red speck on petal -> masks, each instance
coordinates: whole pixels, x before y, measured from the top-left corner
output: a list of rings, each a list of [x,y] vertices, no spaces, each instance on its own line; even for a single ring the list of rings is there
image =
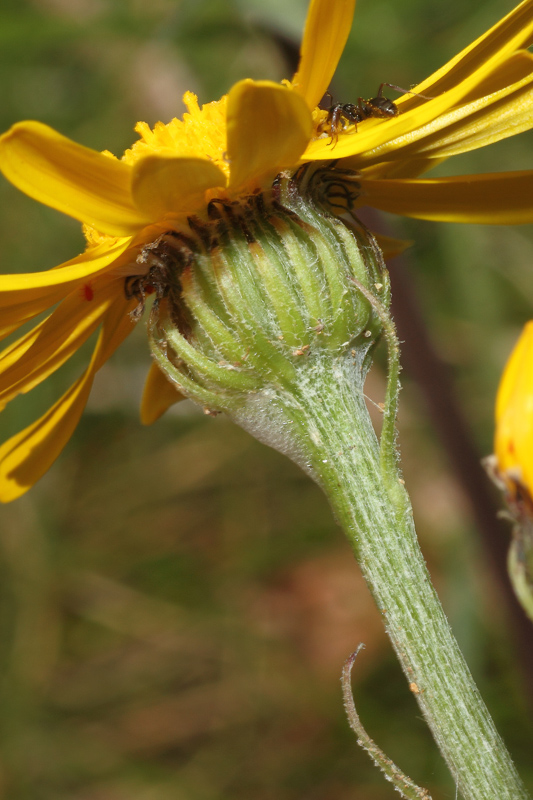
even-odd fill
[[[90,284],[85,284],[82,288],[82,296],[85,300],[90,301],[92,301],[94,297],[94,292]]]
[[[509,441],[507,448],[509,454],[514,454],[515,452],[515,448],[514,443],[513,441]]]

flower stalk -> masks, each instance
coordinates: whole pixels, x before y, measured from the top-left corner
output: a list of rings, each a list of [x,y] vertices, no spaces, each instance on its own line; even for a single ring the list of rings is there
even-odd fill
[[[162,269],[166,277],[151,313],[151,347],[157,363],[181,392],[203,405],[209,413],[224,412],[256,437],[284,453],[305,469],[327,494],[336,518],[348,537],[408,681],[461,794],[467,800],[526,800],[527,794],[474,683],[435,593],[416,537],[411,506],[398,469],[395,441],[395,419],[398,395],[399,350],[389,309],[390,295],[388,278],[376,240],[354,219],[349,225],[326,211],[341,198],[348,209],[357,185],[356,176],[331,165],[299,171],[294,178],[282,175],[275,181],[272,193],[256,194],[241,204],[219,202],[211,205],[206,219],[189,218],[189,229],[168,232],[149,251],[158,260],[150,269]],[[388,382],[381,435],[378,441],[366,404],[364,386],[373,348],[384,332],[389,352]]]
[[[344,370],[334,370],[318,378],[328,396],[328,411],[315,402],[307,402],[308,425],[315,435],[311,437],[312,460],[336,517],[350,540],[357,560],[383,619],[385,627],[412,690],[463,797],[469,800],[483,800],[493,797],[517,800],[528,796],[488,713],[451,631],[433,586],[417,541],[410,503],[398,476],[397,491],[393,495],[383,480],[379,456],[379,448],[364,401],[361,385],[353,387],[353,374]]]

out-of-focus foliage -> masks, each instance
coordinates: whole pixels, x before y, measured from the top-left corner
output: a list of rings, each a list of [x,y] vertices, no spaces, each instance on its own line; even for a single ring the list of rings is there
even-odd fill
[[[377,612],[321,494],[294,466],[221,418],[205,418],[185,402],[148,430],[138,423],[138,404],[149,357],[142,325],[98,377],[88,410],[69,447],[43,481],[21,500],[0,510],[0,795],[13,800],[301,800],[383,800],[395,796],[356,746],[343,715],[338,677],[344,659],[360,640],[368,644],[355,669],[355,691],[361,718],[383,749],[437,798],[456,793],[389,649]],[[119,153],[131,143],[134,121],[166,119],[182,113],[181,93],[192,88],[203,101],[214,99],[241,77],[290,77],[284,40],[298,39],[307,4],[272,0],[5,0],[0,5],[0,129],[19,119],[38,118],[86,145]],[[392,221],[395,234],[416,241],[409,256],[433,340],[453,371],[457,390],[483,453],[491,451],[492,407],[498,375],[515,336],[533,309],[533,246],[531,231]],[[419,394],[407,376],[400,419],[406,477],[413,496],[423,548],[456,633],[502,733],[530,785],[532,732],[503,612],[473,529],[467,505],[430,427]],[[333,90],[341,102],[373,95],[383,80],[409,88],[509,10],[509,2],[359,1],[354,29]],[[0,254],[2,271],[45,270],[83,249],[79,225],[27,199],[1,181]],[[453,162],[453,172],[532,167],[532,136],[526,135]],[[56,397],[82,364],[81,359],[39,389],[9,406],[0,419],[3,437],[17,430]],[[379,400],[382,380],[376,371],[368,392]]]

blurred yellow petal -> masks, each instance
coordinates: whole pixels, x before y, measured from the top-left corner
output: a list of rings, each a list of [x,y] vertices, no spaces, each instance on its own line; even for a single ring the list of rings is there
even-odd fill
[[[127,314],[127,300],[122,298],[114,303],[106,315],[101,332],[88,369],[60,399],[57,403],[38,420],[19,433],[12,437],[0,447],[0,501],[9,502],[24,494],[50,467],[57,458],[72,435],[86,404],[93,381],[95,373],[112,354],[116,348],[132,330],[133,324]]]
[[[230,186],[236,188],[245,183],[269,174],[273,176],[284,167],[295,166],[303,152],[311,135],[312,123],[311,114],[303,98],[289,88],[267,81],[244,80],[234,85],[228,96],[227,107],[227,153],[230,164]]]
[[[123,281],[109,283],[91,282],[76,289],[60,303],[53,313],[38,325],[0,353],[0,410],[18,394],[28,392],[55,371],[71,357],[96,329],[118,292],[123,292]]]
[[[352,24],[356,0],[311,0],[307,16],[301,49],[299,66],[292,82],[296,91],[303,96],[309,108],[314,110],[327,90],[345,46]]]
[[[525,327],[509,359],[502,376],[496,402],[496,419],[495,452],[500,473],[507,473],[512,480],[518,480],[528,488],[533,497],[533,322],[528,322]]]
[[[95,371],[101,368],[104,363],[108,360],[120,344],[127,338],[134,328],[135,324],[130,316],[130,312],[135,302],[122,295],[118,295],[113,301],[103,320],[102,331],[102,336],[98,343],[97,352],[97,359],[95,363]]]
[[[533,320],[525,325],[522,333],[518,340],[506,365],[502,375],[496,399],[495,417],[497,424],[508,408],[516,391],[516,387],[529,375],[532,382],[531,398],[533,402]],[[531,369],[524,369],[530,364]]]
[[[60,399],[45,415],[22,431],[9,439],[0,448],[0,502],[10,502],[23,494],[42,477],[59,455],[71,436],[85,407],[94,377],[94,371],[91,366],[87,371]]]
[[[158,219],[169,213],[191,212],[200,204],[205,204],[205,191],[210,188],[226,186],[226,178],[222,170],[213,163],[203,158],[190,158],[153,154],[141,159],[133,166],[132,193],[136,206],[151,219]]]
[[[140,418],[143,425],[150,425],[157,421],[172,405],[182,400],[186,399],[176,388],[163,373],[156,363],[152,363],[147,376],[142,397],[140,412]]]
[[[56,287],[55,293],[50,293],[47,291],[41,296],[35,299],[24,301],[20,303],[12,305],[7,312],[2,308],[0,319],[0,340],[17,330],[26,321],[33,318],[58,302],[64,297],[65,291]]]
[[[131,167],[123,162],[80,145],[63,136],[44,124],[30,121],[16,124],[0,138],[0,168],[7,179],[23,192],[42,203],[58,210],[113,236],[128,236],[150,221],[134,207],[130,192]]]
[[[421,180],[360,180],[361,196],[357,202],[361,205],[369,205],[384,211],[415,218],[438,221],[492,224],[525,224],[533,222],[533,171],[518,171],[509,173],[496,173]]]

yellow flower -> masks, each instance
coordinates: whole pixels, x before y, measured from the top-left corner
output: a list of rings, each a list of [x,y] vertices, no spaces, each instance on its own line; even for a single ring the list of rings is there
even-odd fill
[[[0,354],[0,403],[4,405],[19,393],[27,392],[60,367],[97,328],[101,328],[88,369],[42,418],[0,446],[0,500],[9,501],[24,493],[51,465],[74,430],[86,402],[95,374],[134,326],[130,315],[139,300],[128,296],[128,278],[147,270],[140,257],[142,248],[187,215],[204,213],[207,202],[215,197],[236,198],[267,187],[278,172],[310,161],[341,160],[342,167],[358,172],[358,204],[425,219],[512,224],[533,221],[533,171],[426,180],[416,178],[446,157],[480,147],[533,127],[533,57],[525,50],[533,39],[533,0],[526,0],[490,30],[397,103],[399,115],[387,120],[370,118],[338,132],[338,137],[328,133],[325,113],[316,107],[329,85],[350,30],[356,0],[311,0],[302,44],[300,64],[292,82],[240,81],[222,99],[199,108],[194,95],[185,94],[188,114],[151,130],[141,122],[136,129],[141,138],[121,159],[80,146],[38,122],[19,123],[0,138],[0,169],[15,186],[39,201],[81,221],[86,227],[87,251],[49,272],[0,276],[1,333],[5,336],[57,303],[50,315]],[[155,367],[151,367],[142,404],[142,421],[153,422],[178,396]]]
[[[505,484],[511,500],[525,500],[529,494],[529,508],[533,497],[533,321],[527,323],[508,361],[502,376],[496,400],[496,422],[495,445],[496,467],[498,476]]]

